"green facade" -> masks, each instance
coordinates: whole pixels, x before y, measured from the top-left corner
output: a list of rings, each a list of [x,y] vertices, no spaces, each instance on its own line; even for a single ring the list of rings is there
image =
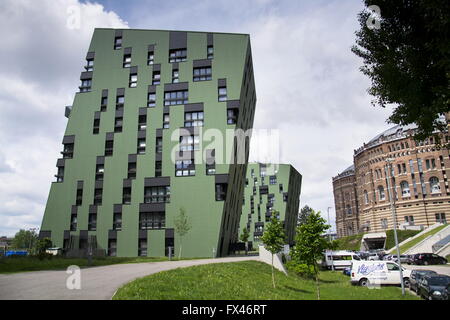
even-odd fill
[[[269,222],[270,217],[275,210],[279,213],[279,218],[284,224],[287,243],[291,245],[293,244],[299,209],[299,200],[301,189],[302,176],[294,167],[288,164],[272,164],[248,163],[244,195],[240,227],[240,235],[246,227],[250,235],[249,239],[255,248],[260,242],[260,238],[264,231],[264,225]]]
[[[174,222],[181,208],[185,209],[192,228],[182,240],[182,254],[186,257],[226,256],[230,244],[237,242],[240,213],[248,155],[245,151],[243,164],[231,164],[217,156],[222,153],[226,159],[233,159],[234,149],[213,145],[202,134],[214,128],[224,135],[226,129],[252,129],[256,100],[249,35],[241,34],[140,30],[95,29],[86,59],[93,60],[93,70],[87,64],[86,71],[81,74],[82,85],[73,102],[63,140],[63,148],[67,151],[57,163],[58,170],[57,181],[52,184],[41,228],[41,236],[51,237],[54,246],[64,247],[67,252],[82,252],[87,248],[96,248],[116,256],[162,256],[167,254],[167,247],[174,245],[176,255],[180,247],[180,239],[174,229]],[[199,151],[184,152],[184,156],[194,153],[195,166],[187,164],[180,165],[179,128],[187,127],[186,118],[188,112],[203,112],[203,126],[186,128],[191,135],[200,134]],[[205,159],[215,149],[215,166],[207,172]],[[226,87],[226,97],[219,98],[219,88]],[[175,97],[174,93],[187,90],[187,97]],[[207,74],[201,81],[192,81],[197,74]],[[159,70],[160,84],[153,84],[153,79]],[[174,80],[174,69],[178,69],[178,81]],[[123,105],[116,97],[124,96]],[[157,149],[157,139],[163,141]],[[153,104],[153,91],[157,100]],[[235,117],[229,117],[229,109]],[[111,147],[112,155],[106,153]],[[179,155],[173,160],[174,153]]]

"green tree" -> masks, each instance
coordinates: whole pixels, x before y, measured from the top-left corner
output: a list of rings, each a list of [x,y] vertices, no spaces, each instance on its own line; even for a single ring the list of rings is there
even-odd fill
[[[301,264],[305,264],[313,270],[316,283],[317,297],[320,301],[319,270],[317,260],[320,259],[324,251],[331,246],[328,241],[323,235],[324,233],[330,226],[326,224],[326,220],[320,216],[320,211],[316,213],[313,209],[308,216],[307,221],[297,227],[295,239],[295,245],[292,250],[291,255],[292,260],[299,265]]]
[[[243,232],[240,236],[240,240],[245,243],[245,253],[247,256],[248,252],[248,246],[249,232],[247,228],[243,228]]]
[[[305,205],[300,211],[299,215],[298,216],[298,224],[300,225],[306,222],[308,217],[313,210],[312,208],[311,208],[307,205]]]
[[[359,13],[358,18],[361,28],[356,33],[356,45],[352,47],[352,51],[363,59],[363,65],[360,70],[371,79],[372,84],[368,91],[376,99],[371,103],[384,107],[390,104],[397,104],[388,120],[392,123],[404,125],[415,123],[419,128],[415,139],[422,140],[432,135],[435,130],[444,131],[447,124],[437,120],[439,115],[450,111],[449,89],[450,69],[450,0],[379,0],[375,2],[370,0],[364,0],[365,9]],[[374,4],[378,5],[380,11],[378,17],[366,8]],[[440,135],[434,134],[438,141]]]
[[[179,216],[175,219],[174,223],[175,227],[175,231],[179,236],[180,241],[179,258],[181,258],[182,252],[182,240],[184,236],[188,233],[191,228],[192,227],[190,223],[187,215],[185,209],[181,206]]]
[[[38,238],[38,237],[37,233],[33,230],[27,230],[21,229],[20,231],[16,233],[12,241],[12,247],[18,249],[27,249],[31,250],[35,244]]]
[[[265,229],[265,230],[261,239],[266,250],[268,250],[272,255],[271,263],[272,267],[272,277],[273,287],[276,287],[275,283],[274,268],[273,263],[274,255],[278,253],[282,250],[285,243],[285,236],[284,229],[281,222],[277,217],[278,212],[274,211],[272,215],[270,222]]]
[[[46,253],[46,250],[51,247],[52,247],[52,242],[50,238],[44,238],[36,241],[35,252],[38,256],[38,257],[42,259],[42,258],[47,257],[51,258],[52,256]]]

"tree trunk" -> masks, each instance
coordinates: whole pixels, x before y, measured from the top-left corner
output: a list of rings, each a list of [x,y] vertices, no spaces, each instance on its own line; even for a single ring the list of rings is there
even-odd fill
[[[181,259],[182,247],[182,243],[180,238],[180,248],[179,255],[179,259]]]
[[[319,280],[317,266],[315,262],[314,267],[315,274],[316,280],[316,284],[317,296],[317,300],[320,300],[320,293]]]
[[[245,255],[248,255],[248,242],[245,242]]]
[[[274,271],[273,260],[273,256],[274,256],[272,253],[272,276],[273,288],[276,288],[274,276]]]

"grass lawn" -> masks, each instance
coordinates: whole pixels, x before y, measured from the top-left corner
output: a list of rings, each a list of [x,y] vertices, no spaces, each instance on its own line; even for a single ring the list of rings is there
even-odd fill
[[[361,241],[364,234],[362,233],[361,233],[354,235],[340,238],[336,240],[338,244],[338,250],[353,250],[357,251],[360,250],[361,245]]]
[[[118,300],[130,299],[135,300],[202,300],[206,299],[217,300],[240,300],[244,299],[253,300],[259,299],[286,300],[316,300],[315,280],[302,279],[292,275],[287,276],[276,270],[276,289],[272,288],[271,271],[271,266],[257,261],[246,261],[242,262],[211,264],[178,269],[162,272],[132,281],[119,289],[113,299]],[[325,271],[320,273],[321,300],[356,300],[360,299],[383,300],[411,299],[418,300],[419,298],[408,293],[403,298],[399,287],[383,287],[379,289],[369,289],[365,287],[352,286],[349,281],[349,277],[344,275],[340,272]]]
[[[412,237],[421,232],[421,230],[397,230],[398,244],[411,237]],[[387,230],[386,233],[386,241],[385,246],[386,250],[388,250],[392,249],[395,245],[395,240],[394,231],[392,230]]]
[[[54,257],[51,259],[46,259],[40,260],[35,257],[9,257],[7,258],[0,258],[0,273],[12,273],[28,271],[51,270],[62,270],[71,265],[76,265],[80,267],[87,267],[88,263],[86,258],[72,258]],[[103,257],[101,258],[94,258],[92,261],[92,266],[99,266],[115,264],[128,263],[156,262],[161,261],[167,261],[168,257]],[[179,260],[175,258],[171,260]]]
[[[405,252],[423,240],[428,237],[440,231],[449,225],[447,224],[445,224],[425,233],[424,234],[409,242],[400,247],[400,252],[403,253]]]

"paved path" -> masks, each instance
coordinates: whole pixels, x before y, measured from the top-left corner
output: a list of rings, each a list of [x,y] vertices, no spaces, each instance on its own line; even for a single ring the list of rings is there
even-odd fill
[[[407,269],[413,270],[416,269],[421,269],[432,270],[440,274],[444,274],[450,276],[450,266],[449,264],[445,265],[430,265],[426,266],[420,265],[410,265],[404,264],[401,266],[403,266]]]
[[[81,269],[81,289],[77,289],[71,290],[67,289],[66,282],[70,275],[65,271],[47,271],[27,272],[12,274],[0,274],[0,300],[5,299],[13,300],[22,299],[45,299],[56,300],[60,299],[67,300],[77,299],[96,300],[106,300],[111,299],[117,289],[123,285],[137,278],[167,270],[183,267],[215,263],[235,262],[249,260],[259,260],[258,256],[250,256],[246,257],[234,257],[211,259],[172,261],[145,263],[120,264],[105,266],[86,268]]]

